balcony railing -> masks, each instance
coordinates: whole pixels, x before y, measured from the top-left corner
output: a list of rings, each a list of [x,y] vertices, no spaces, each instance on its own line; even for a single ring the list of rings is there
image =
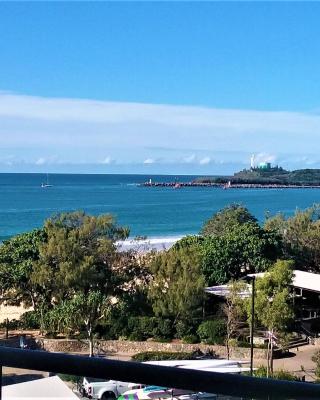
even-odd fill
[[[320,399],[320,385],[309,383],[283,381],[238,375],[192,370],[144,364],[133,362],[128,362],[57,353],[49,353],[42,351],[16,349],[0,347],[0,371],[4,366],[57,373],[70,374],[80,376],[89,376],[95,378],[110,379],[129,382],[134,382],[180,389],[190,390],[196,392],[204,392],[213,393],[250,399],[288,399],[303,400]]]

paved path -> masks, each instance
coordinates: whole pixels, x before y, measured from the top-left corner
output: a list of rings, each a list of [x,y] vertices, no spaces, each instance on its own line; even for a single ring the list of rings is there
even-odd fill
[[[302,346],[297,349],[292,349],[288,356],[284,358],[274,360],[274,370],[285,370],[289,371],[298,376],[305,376],[308,381],[315,379],[314,371],[315,367],[315,363],[311,359],[313,354],[318,350],[320,350],[320,346],[312,345],[305,345],[307,346]],[[255,366],[266,365],[266,360],[255,360]]]

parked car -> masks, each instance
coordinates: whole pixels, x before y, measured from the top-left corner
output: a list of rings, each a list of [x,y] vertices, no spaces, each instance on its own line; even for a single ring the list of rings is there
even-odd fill
[[[129,390],[140,389],[146,385],[137,384],[133,383],[123,382],[112,380],[103,380],[94,378],[84,377],[80,386],[79,391],[83,397],[86,397],[90,399],[109,400],[114,400],[116,399],[125,392]]]
[[[147,386],[142,389],[129,390],[123,393],[117,400],[125,400],[129,398],[133,398],[139,400],[216,400],[218,395],[202,392],[198,392],[196,393],[189,390],[172,389],[156,386]]]

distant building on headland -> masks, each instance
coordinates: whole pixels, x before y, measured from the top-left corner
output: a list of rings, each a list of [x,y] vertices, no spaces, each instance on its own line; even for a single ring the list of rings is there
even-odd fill
[[[269,162],[260,162],[258,166],[259,170],[260,169],[266,170],[271,169],[271,163]]]
[[[272,168],[272,166],[270,162],[260,162],[256,167],[255,160],[255,156],[253,153],[250,159],[250,169],[253,170],[255,169],[268,170]]]

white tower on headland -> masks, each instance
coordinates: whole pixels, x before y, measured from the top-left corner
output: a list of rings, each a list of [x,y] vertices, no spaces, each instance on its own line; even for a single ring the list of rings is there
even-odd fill
[[[256,168],[255,167],[255,156],[253,153],[250,160],[251,168],[252,169]]]

